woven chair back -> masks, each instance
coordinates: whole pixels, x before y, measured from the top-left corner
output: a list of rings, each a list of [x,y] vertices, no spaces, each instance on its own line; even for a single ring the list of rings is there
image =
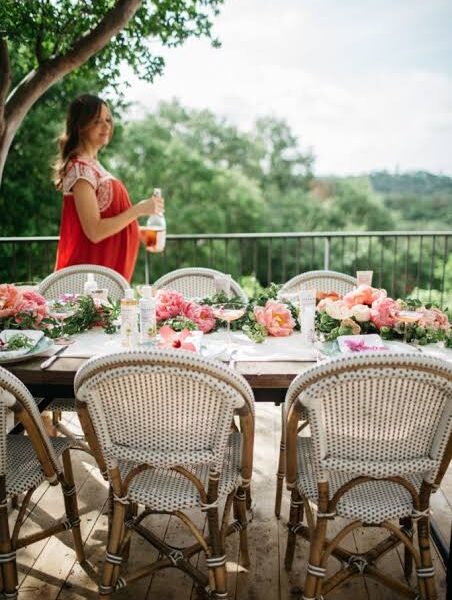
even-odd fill
[[[61,469],[60,463],[50,442],[35,400],[22,382],[11,373],[2,367],[0,369],[0,475],[6,474],[7,458],[7,414],[12,410],[18,415],[34,446],[40,459],[45,458],[45,463],[50,462],[50,474],[45,467],[46,475],[53,477],[54,472],[59,473]]]
[[[245,380],[220,364],[203,358],[189,351],[162,351],[120,353],[90,360],[77,373],[75,384],[77,399],[86,403],[107,467],[114,468],[117,459],[148,463],[156,467],[168,468],[180,465],[209,464],[221,470],[232,418],[237,411],[253,412],[253,397],[252,392]]]
[[[434,482],[452,431],[452,365],[438,359],[419,355],[376,353],[366,356],[344,357],[316,367],[296,379],[289,388],[287,398],[289,411],[294,402],[307,412],[311,427],[316,475],[319,480],[325,479],[327,473],[334,470],[377,477],[387,477],[397,474],[424,473],[427,481]]]
[[[68,267],[55,272],[47,276],[38,286],[37,291],[48,300],[53,299],[57,299],[64,293],[83,294],[84,288],[88,273],[93,273],[99,288],[104,288],[108,289],[109,296],[114,300],[119,300],[124,297],[125,289],[130,287],[129,283],[123,276],[112,269],[96,265],[86,264]]]
[[[335,292],[339,294],[344,295],[354,289],[357,285],[356,278],[346,274],[334,271],[324,270],[316,270],[303,273],[296,276],[287,281],[282,287],[279,292],[279,296],[282,297],[298,293],[301,290],[314,289],[319,292]]]
[[[181,268],[173,271],[159,278],[154,284],[155,289],[169,289],[177,291],[181,293],[187,298],[203,298],[212,296],[216,293],[215,282],[215,276],[221,277],[225,274],[214,269],[202,268]],[[231,279],[230,296],[237,296],[247,303],[247,296],[241,287],[235,280]]]

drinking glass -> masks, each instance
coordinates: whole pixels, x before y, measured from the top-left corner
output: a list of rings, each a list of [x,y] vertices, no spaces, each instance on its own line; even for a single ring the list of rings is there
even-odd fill
[[[408,341],[408,335],[407,337],[408,329],[408,325],[416,323],[420,318],[421,314],[415,311],[411,311],[407,310],[407,311],[399,311],[398,321],[404,323],[404,333],[403,340],[406,344]]]
[[[227,344],[229,350],[232,346],[232,339],[230,325],[232,321],[239,319],[245,314],[246,308],[246,304],[240,301],[231,300],[226,302],[215,304],[211,306],[215,318],[226,322],[227,338]]]
[[[64,325],[64,321],[69,317],[75,314],[77,308],[70,304],[65,304],[57,300],[47,302],[49,310],[49,316],[53,318],[58,321],[61,331]],[[54,343],[58,345],[68,345],[73,344],[75,340],[70,336],[66,334],[63,334],[58,337],[53,339]]]

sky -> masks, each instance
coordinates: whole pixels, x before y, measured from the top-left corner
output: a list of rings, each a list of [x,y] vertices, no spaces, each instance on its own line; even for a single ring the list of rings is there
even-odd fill
[[[209,110],[245,131],[252,129],[256,117],[271,116],[284,119],[298,138],[302,150],[311,150],[315,157],[314,171],[318,175],[348,175],[377,170],[402,171],[422,170],[452,175],[452,0],[225,0],[219,16],[215,18],[214,33],[222,43],[221,49],[213,49],[206,39],[190,39],[180,48],[170,49],[151,46],[161,51],[166,63],[164,74],[151,85],[138,80],[126,68],[123,75],[132,84],[126,91],[126,99],[135,103],[129,116],[136,118],[156,108],[158,102],[177,98],[184,107]]]

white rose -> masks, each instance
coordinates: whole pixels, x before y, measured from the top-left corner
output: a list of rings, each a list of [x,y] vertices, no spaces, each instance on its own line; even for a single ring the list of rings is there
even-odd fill
[[[352,312],[350,308],[346,306],[342,300],[328,303],[325,308],[325,312],[333,319],[341,320],[352,317]]]
[[[359,322],[365,322],[369,320],[370,320],[370,307],[366,305],[362,304],[357,304],[351,308],[352,312],[352,316]]]

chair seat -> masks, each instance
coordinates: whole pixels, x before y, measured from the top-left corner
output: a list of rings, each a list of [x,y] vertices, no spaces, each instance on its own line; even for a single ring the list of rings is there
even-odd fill
[[[338,516],[344,517],[352,520],[356,519],[366,523],[380,523],[385,520],[395,519],[410,516],[413,508],[411,496],[407,490],[401,486],[394,483],[382,480],[374,480],[356,486],[346,493],[338,503],[336,511]],[[300,493],[308,498],[316,504],[318,503],[318,491],[316,479],[313,468],[312,445],[311,437],[299,437],[297,441],[297,454],[298,464],[297,485]],[[353,478],[347,473],[331,471],[329,475],[329,490],[331,498],[338,489]],[[419,490],[422,478],[419,474],[414,474],[405,477]]]
[[[60,410],[66,412],[76,412],[75,402],[75,398],[53,398],[45,408],[46,411],[51,411]]]
[[[46,479],[29,437],[22,435],[9,435],[7,438],[7,458],[6,491],[8,498],[26,492],[28,489],[37,487]],[[61,437],[50,439],[58,458],[68,448],[71,446],[71,440]]]
[[[171,512],[177,510],[183,510],[201,506],[200,496],[195,486],[185,477],[174,471],[166,469],[149,469],[139,474],[133,479],[129,488],[128,498],[132,501],[144,505],[152,510]],[[219,483],[218,494],[220,498],[227,495],[239,484],[240,476],[241,452],[241,433],[235,432],[229,436],[229,443],[224,460],[224,466]],[[192,465],[186,468],[201,480],[206,488],[209,477],[209,468],[205,465]],[[129,462],[120,459],[119,464],[122,478],[130,471],[133,465]]]

